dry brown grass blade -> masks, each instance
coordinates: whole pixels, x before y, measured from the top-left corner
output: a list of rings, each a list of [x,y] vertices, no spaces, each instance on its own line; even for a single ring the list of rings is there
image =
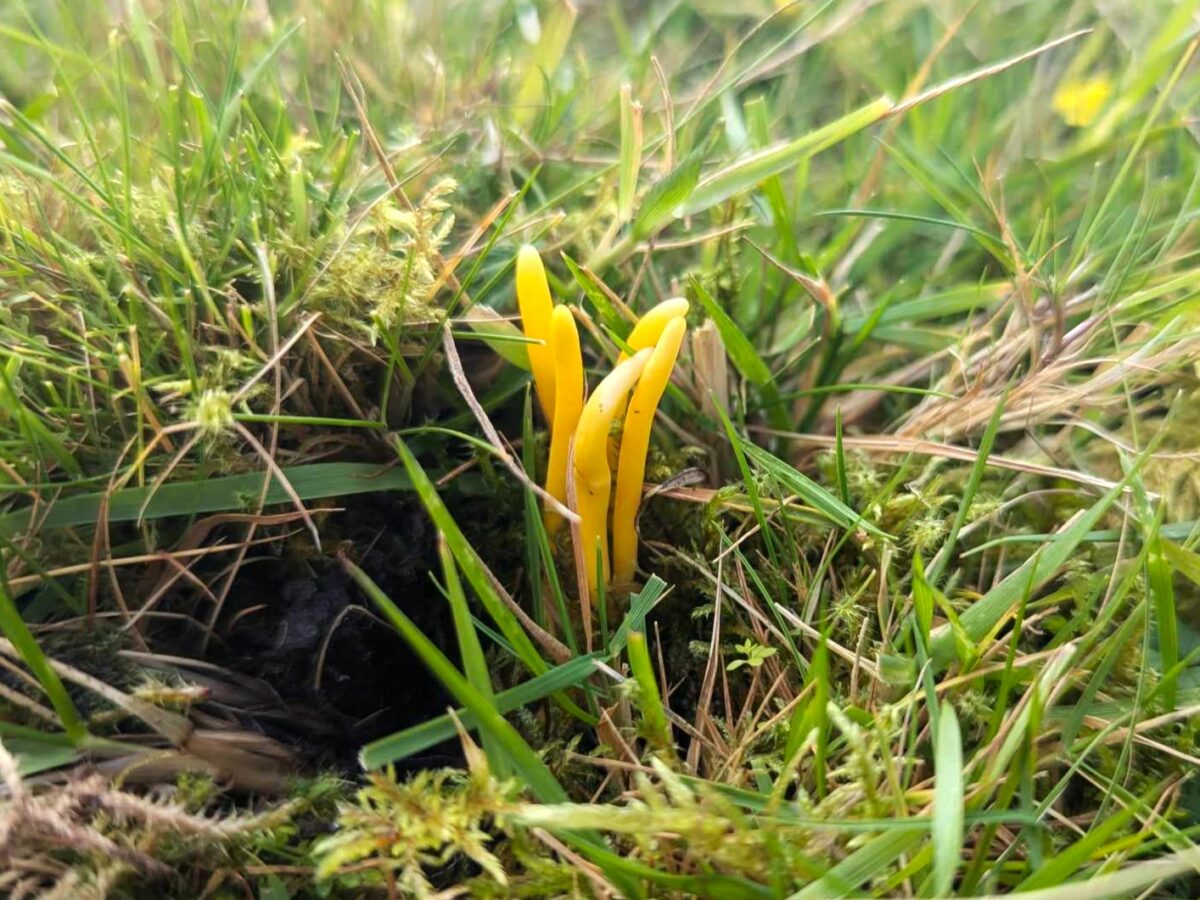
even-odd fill
[[[755,227],[757,223],[753,221],[740,221],[680,238],[647,241],[636,244],[632,252],[636,254],[647,254],[653,252],[666,252],[700,246],[719,239],[737,235]]]
[[[366,107],[366,95],[354,71],[341,54],[334,53],[343,86],[352,103],[361,128],[371,150],[378,162],[392,191],[399,195],[407,209],[413,209],[412,202],[404,191],[392,165],[391,161],[370,121]]]
[[[172,744],[182,745],[192,733],[192,725],[185,716],[155,706],[122,691],[85,672],[51,657],[47,657],[49,664],[61,677],[89,690],[143,722]],[[12,659],[21,659],[19,652],[7,639],[0,638],[0,652]]]
[[[637,323],[638,317],[618,294],[614,291],[584,263],[577,263],[579,270],[588,277],[594,286],[601,291],[612,305],[628,321],[632,324]],[[579,309],[574,309],[577,318],[582,318],[586,320],[586,324],[591,324],[591,319]]]
[[[836,294],[822,278],[809,276],[803,272],[785,263],[766,249],[747,237],[743,239],[765,260],[782,273],[801,286],[813,301],[817,303],[828,311],[834,310],[836,306]]]
[[[192,573],[189,565],[184,565],[169,552],[160,564],[147,573],[152,578],[156,571],[163,568],[171,569],[158,576],[148,590],[142,592],[145,598],[126,624],[127,628],[136,627],[139,619],[151,611],[166,593],[181,579],[189,581],[218,609],[223,599],[214,594],[205,583]],[[196,522],[185,535],[176,550],[190,551],[200,548],[214,529],[226,524],[243,524],[265,527],[288,525],[303,518],[297,510],[273,515],[234,513],[212,515]],[[241,559],[255,537],[249,533],[242,543],[238,555]],[[191,561],[197,561],[200,557],[192,556]]]
[[[327,375],[334,390],[354,416],[361,420],[367,420],[367,416],[346,384],[340,372],[327,355],[318,338],[314,332],[310,331],[304,336],[311,352]]]
[[[186,753],[202,761],[211,768],[218,779],[237,790],[281,796],[289,792],[292,779],[298,770],[297,761],[286,748],[265,735],[244,731],[221,731],[210,729],[197,729],[180,748]]]
[[[192,551],[202,546],[216,528],[229,524],[255,524],[266,527],[290,524],[301,518],[297,511],[277,514],[227,513],[219,513],[207,516],[194,522],[175,547],[175,551]],[[158,565],[149,567],[145,575],[146,588],[141,593],[152,595],[158,594],[171,583],[177,581],[179,576],[171,572],[162,572],[161,569],[171,567],[169,561],[164,561]]]
[[[912,453],[974,463],[978,455],[976,450],[930,440],[896,434],[865,437],[843,436],[843,444],[846,448],[890,455],[907,455]],[[991,454],[987,460],[989,466],[1054,479],[1061,479],[1106,491],[1116,486],[1115,482],[1085,473]],[[837,439],[832,436],[775,430],[767,427],[750,426],[750,430],[762,434],[783,438],[803,446],[818,447],[834,447]]]
[[[266,465],[269,472],[274,478],[287,495],[290,501],[302,518],[317,548],[321,547],[320,535],[315,523],[299,495],[295,490],[287,476],[275,461],[274,457],[270,453],[245,426],[238,422],[233,422],[233,428],[253,448]]]
[[[536,838],[565,860],[590,882],[592,889],[598,898],[615,898],[623,896],[617,888],[605,879],[598,867],[582,857],[549,833],[540,828],[535,828],[530,831]]]
[[[276,368],[293,347],[321,318],[320,313],[314,313],[305,317],[284,342],[276,348],[260,369],[237,389],[232,398],[233,402],[240,400],[252,389],[255,384]]]
[[[730,409],[730,383],[727,351],[714,321],[706,318],[700,327],[692,331],[689,339],[691,348],[691,373],[695,383],[694,394],[698,399],[702,414],[711,421],[720,421],[720,410]],[[709,451],[711,460],[710,467],[714,483],[723,483],[725,476],[733,471],[732,452],[728,441],[714,430],[703,434],[704,444]]]
[[[476,246],[483,236],[509,205],[518,195],[518,191],[513,191],[500,199],[487,211],[470,234],[444,263],[441,271],[428,290],[428,297],[432,297],[449,281],[454,278],[458,266],[474,251]]]
[[[1010,68],[1042,55],[1053,49],[1090,34],[1092,29],[1081,29],[1045,43],[1024,53],[945,81],[917,95],[900,102],[888,113],[888,117],[898,117],[915,107],[923,104],[970,84],[999,74]]]
[[[722,592],[738,606],[743,609],[782,644],[786,645],[787,639],[772,618],[758,608],[757,604],[728,585],[718,581],[713,573],[686,555],[676,553],[676,558],[698,572],[718,590]],[[826,639],[829,650],[851,664],[857,663],[874,679],[878,680],[880,676],[875,664],[865,660],[861,660],[855,652],[836,642]],[[795,612],[780,603],[775,609],[791,626],[804,633],[806,637],[815,640],[822,640],[822,633],[803,620]]]
[[[568,647],[539,625],[512,596],[483,560],[478,558],[477,563],[484,573],[498,597],[514,615],[532,639],[542,647],[555,663],[563,663],[571,659],[573,655]]]
[[[296,761],[289,751],[272,739],[257,733],[196,728],[186,716],[148,703],[64,662],[48,657],[49,664],[63,678],[92,692],[144,723],[179,751],[151,751],[127,757],[125,765],[109,761],[108,767],[113,774],[128,773],[133,769],[145,767],[140,775],[147,779],[154,772],[156,781],[165,776],[172,778],[185,771],[204,772],[239,790],[283,794],[287,792],[290,778],[297,769]],[[0,638],[0,652],[12,659],[20,659],[19,653],[8,640]]]
[[[723,592],[719,589],[714,592],[713,626],[711,630],[709,646],[709,655],[702,678],[700,696],[697,706],[695,725],[696,732],[703,734],[713,718],[710,711],[716,681],[717,671],[721,659],[720,644]],[[701,745],[698,740],[693,740],[689,746],[686,757],[687,766],[693,772],[699,773]],[[723,581],[723,559],[717,562],[716,580],[719,586]]]
[[[99,561],[98,567],[103,569],[163,562],[172,557],[179,559],[225,552],[235,551],[246,542],[238,541],[198,548],[194,550],[140,554],[125,557],[107,558]],[[9,585],[13,590],[25,589],[39,585],[48,579],[91,572],[93,568],[93,562],[86,562],[56,568],[10,580]],[[255,539],[250,545],[257,546],[278,540],[285,536]]]
[[[452,335],[446,326],[443,331],[443,344],[448,366],[454,383],[503,465],[522,483],[540,497],[556,512],[570,522],[577,522],[579,516],[533,481],[513,456],[476,397],[467,378]]]
[[[161,435],[161,441],[168,451],[174,451],[173,442],[163,432],[164,428],[146,391],[141,375],[142,370],[137,327],[131,325],[128,331],[129,343],[129,355],[118,357],[117,365],[140,413],[149,424],[156,435]]]
[[[256,250],[267,313],[268,335],[270,342],[273,378],[273,398],[270,414],[277,417],[282,409],[283,394],[278,313],[273,275],[266,248],[260,245]],[[207,649],[217,622],[259,525],[256,520],[251,519],[247,526],[243,543],[223,581],[219,595],[214,598],[208,622],[201,641],[201,653]],[[316,546],[320,548],[320,537],[314,522],[288,482],[283,482],[284,487],[313,536]],[[272,462],[276,458],[278,449],[279,422],[271,422],[269,444],[266,454]],[[263,478],[255,508],[255,513],[261,513],[266,503],[271,479],[269,474]],[[247,429],[240,429],[245,437],[251,433]],[[306,329],[302,334],[311,335]]]
[[[22,693],[10,687],[0,680],[0,700],[12,706],[21,708],[27,713],[47,724],[56,730],[61,728],[61,719],[54,711]],[[14,664],[5,659],[3,662],[6,666]],[[23,670],[18,670],[23,674]]]
[[[1150,342],[1118,358],[1100,359],[1060,357],[1048,362],[1013,385],[1000,424],[1001,430],[1021,430],[1082,409],[1123,406],[1126,387],[1131,383],[1142,385],[1159,380],[1168,369],[1195,357],[1200,350],[1200,337],[1179,339],[1161,351]],[[955,378],[975,376],[971,390],[951,398],[932,397],[920,405],[898,430],[897,435],[916,437],[934,433],[947,440],[978,433],[986,426],[1004,389],[1002,366],[982,361],[973,372],[956,373]],[[1077,370],[1090,370],[1099,363],[1101,367],[1081,382],[1072,385],[1067,379]],[[950,386],[948,378],[943,380],[943,387]],[[984,354],[994,359],[997,354]]]

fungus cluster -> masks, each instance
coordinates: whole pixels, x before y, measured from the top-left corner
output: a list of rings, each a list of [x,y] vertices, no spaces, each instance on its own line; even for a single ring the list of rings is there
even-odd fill
[[[516,268],[517,299],[525,335],[533,341],[527,346],[539,404],[550,429],[551,441],[545,488],[550,495],[564,504],[573,495],[589,589],[594,593],[600,583],[627,586],[634,581],[637,553],[636,517],[640,503],[653,418],[669,380],[685,334],[688,302],[681,298],[668,299],[647,312],[634,326],[626,342],[631,353],[621,353],[614,368],[584,401],[586,390],[579,336],[573,313],[565,306],[554,306],[538,251],[527,245],[519,251]],[[615,487],[609,459],[610,438],[616,421],[621,421]],[[551,531],[561,526],[561,517],[547,510],[546,525]]]

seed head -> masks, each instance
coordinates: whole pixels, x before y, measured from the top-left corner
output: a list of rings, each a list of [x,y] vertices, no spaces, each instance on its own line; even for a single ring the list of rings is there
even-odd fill
[[[228,391],[221,389],[206,389],[200,394],[193,407],[191,417],[197,428],[210,437],[215,437],[228,430],[233,425],[232,397]]]

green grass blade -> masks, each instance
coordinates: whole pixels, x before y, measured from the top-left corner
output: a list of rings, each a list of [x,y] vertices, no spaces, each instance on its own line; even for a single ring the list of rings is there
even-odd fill
[[[730,359],[743,377],[753,384],[761,388],[769,384],[772,379],[771,371],[741,329],[711,295],[696,276],[691,276],[690,283],[694,294],[703,307],[706,313],[715,323]]]
[[[773,175],[778,175],[879,121],[889,114],[894,106],[891,100],[885,97],[876,100],[795,140],[772,146],[705,175],[697,185],[691,196],[676,212],[677,216],[691,215],[708,209],[733,196],[752,190],[759,184]]]
[[[449,603],[463,670],[472,687],[491,704],[495,704],[493,687],[486,658],[474,624],[453,556],[447,546],[444,536],[438,535],[438,551],[445,581],[445,595]],[[501,778],[509,775],[506,759],[495,745],[494,737],[484,732],[482,743],[492,769]]]
[[[689,280],[692,295],[698,300],[716,326],[729,358],[745,379],[759,388],[768,419],[775,428],[790,429],[793,424],[769,368],[745,333],[705,288],[699,278],[694,275]]]
[[[919,645],[925,652],[929,648],[935,602],[932,589],[925,575],[920,555],[915,553],[912,562],[912,589],[913,613],[917,628],[917,634],[920,640]]]
[[[1103,900],[1107,898],[1124,898],[1143,895],[1147,889],[1154,889],[1174,880],[1193,875],[1200,866],[1200,848],[1194,847],[1157,859],[1136,863],[1126,868],[1081,880],[1061,883],[1049,887],[1020,891],[1021,900]]]
[[[770,525],[766,516],[761,496],[747,457],[747,450],[753,446],[749,441],[744,440],[734,427],[726,411],[717,404],[716,410],[721,419],[727,437],[733,450],[734,456],[748,497],[769,556],[775,561],[775,544]]]
[[[843,437],[843,430],[841,409],[839,405],[835,413],[835,475],[841,501],[848,509],[851,501],[847,477]]]
[[[1036,590],[1054,577],[1119,496],[1123,494],[1136,468],[1135,465],[1127,475],[1089,508],[1077,516],[1069,526],[1057,534],[1052,542],[1038,551],[963,613],[960,619],[963,628],[970,639],[977,642],[989,633],[1016,605],[1029,590]],[[938,666],[946,665],[954,656],[954,637],[949,625],[938,628],[931,641],[931,657]],[[1139,458],[1139,464],[1151,450],[1147,449]]]
[[[812,691],[811,697],[803,705],[798,706],[791,719],[784,755],[785,765],[793,766],[797,763],[796,757],[808,736],[815,730],[814,765],[814,779],[818,795],[824,797],[827,790],[825,772],[828,753],[829,719],[827,708],[830,697],[831,681],[827,638],[823,635],[812,655],[803,688]]]
[[[0,629],[16,649],[44,690],[60,720],[65,732],[72,743],[77,745],[84,741],[88,735],[86,727],[57,673],[53,669],[22,617],[6,586],[0,578]]]
[[[696,148],[667,174],[646,192],[633,221],[632,232],[636,238],[641,239],[653,234],[670,221],[675,210],[688,202],[699,181],[702,165],[702,148]]]
[[[674,754],[670,728],[667,720],[644,633],[636,631],[629,634],[627,651],[631,673],[638,687],[637,705],[642,715],[647,739],[660,753]]]
[[[966,484],[962,492],[955,518],[942,547],[930,565],[927,576],[931,585],[937,585],[950,560],[961,529],[965,523],[971,506],[987,468],[987,462],[993,447],[1007,399],[1007,392],[997,404],[979,445],[976,458]]]
[[[1154,621],[1160,659],[1162,682],[1159,686],[1168,712],[1176,708],[1178,674],[1173,671],[1180,659],[1179,628],[1173,583],[1173,569],[1164,551],[1164,541],[1156,528],[1149,544],[1149,551],[1146,558],[1147,585],[1154,608]]]
[[[567,799],[566,793],[540,758],[529,746],[513,726],[504,719],[492,700],[481,693],[454,666],[450,661],[362,570],[344,558],[343,565],[352,578],[394,627],[426,666],[458,701],[472,713],[481,731],[490,735],[507,756],[513,767],[540,801],[548,803],[561,802]]]
[[[935,790],[932,819],[933,867],[933,896],[950,896],[955,876],[963,855],[965,802],[964,797],[963,757],[960,727],[954,708],[948,701],[942,702],[934,744]]]
[[[364,769],[373,769],[417,754],[455,736],[456,732],[453,719],[446,714],[379,739],[363,746],[359,754],[359,760]],[[586,681],[595,671],[595,662],[599,657],[599,653],[588,656],[579,656],[517,686],[495,694],[492,700],[493,709],[503,715]],[[460,708],[454,712],[465,729],[478,730],[478,721],[470,709]]]
[[[603,285],[591,270],[579,264],[563,251],[561,256],[575,282],[592,305],[604,326],[620,337],[627,335],[631,327],[629,321],[619,313],[612,301],[606,293]]]
[[[630,596],[629,609],[609,642],[608,653],[610,659],[616,658],[625,648],[632,632],[643,631],[645,618],[667,592],[668,585],[656,575],[652,575],[640,591]]]
[[[266,476],[263,472],[163,484],[148,500],[150,488],[127,488],[108,495],[98,492],[56,500],[47,512],[39,514],[38,523],[43,530],[95,524],[106,495],[109,499],[107,518],[109,522],[126,522],[140,519],[149,520],[171,516],[187,516],[215,512],[253,509]],[[315,463],[284,468],[283,472],[301,500],[343,496],[380,491],[411,490],[411,480],[401,471],[364,463]],[[22,510],[0,517],[0,535],[19,534],[30,525],[30,511]],[[265,505],[286,504],[290,499],[276,479],[272,479],[266,494]]]
[[[960,285],[907,300],[883,303],[866,313],[847,312],[841,323],[845,334],[855,334],[872,323],[876,327],[904,325],[908,328],[918,323],[934,320],[944,320],[980,309],[986,309],[1003,298],[1008,288],[1005,282],[990,281]]]
[[[833,898],[857,895],[861,886],[869,882],[885,871],[894,861],[925,839],[927,831],[895,830],[876,836],[827,871],[818,879],[791,895],[791,900],[829,900]]]
[[[18,771],[21,776],[26,777],[75,763],[81,758],[80,753],[69,744],[64,745],[51,743],[33,738],[16,737],[5,734],[2,741],[4,748],[16,758]]]
[[[1018,886],[1017,892],[1053,887],[1060,884],[1077,871],[1133,818],[1134,811],[1133,807],[1124,807],[1094,824],[1087,834],[1058,854],[1048,859]]]
[[[831,521],[847,530],[860,528],[880,538],[893,539],[887,533],[862,517],[833,494],[778,457],[747,441],[743,447],[749,459],[788,492],[794,494]]]
[[[977,227],[965,223],[923,215],[886,210],[841,208],[820,211],[814,215],[825,217],[859,217],[910,222],[929,225],[935,227],[962,230],[982,240],[990,247],[1004,248],[1001,239]]]
[[[500,356],[512,365],[524,371],[530,371],[528,352],[525,345],[529,341],[514,323],[501,317],[488,307],[474,305],[459,321],[466,325]]]
[[[490,573],[455,522],[438,494],[436,487],[403,440],[397,436],[395,446],[414,488],[435,525],[443,535],[459,567],[489,614],[518,656],[535,675],[544,672],[548,667],[537,651],[528,635],[512,611],[499,596],[493,583]]]

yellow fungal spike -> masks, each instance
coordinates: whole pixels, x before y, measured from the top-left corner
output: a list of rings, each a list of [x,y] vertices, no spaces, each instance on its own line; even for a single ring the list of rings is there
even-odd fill
[[[523,245],[519,251],[516,264],[516,291],[524,335],[543,343],[526,345],[538,398],[547,423],[553,422],[555,398],[554,363],[552,352],[549,345],[553,304],[544,268],[537,250],[532,245]]]
[[[560,305],[554,309],[551,322],[550,345],[554,367],[555,400],[546,486],[546,491],[565,505],[567,499],[566,482],[570,441],[577,427],[583,406],[584,376],[579,337],[574,317],[568,308]],[[546,522],[548,530],[555,530],[561,522],[561,515],[547,511]]]
[[[650,438],[655,412],[668,383],[681,346],[686,326],[682,317],[676,317],[667,323],[653,349],[631,398],[622,431],[614,504],[612,532],[613,576],[615,585],[626,586],[634,581],[637,554],[636,517],[640,503]]]
[[[1094,121],[1103,109],[1112,93],[1112,83],[1106,74],[1101,75],[1081,81],[1072,81],[1061,85],[1052,97],[1052,106],[1068,125],[1074,127],[1086,127]]]
[[[626,342],[634,352],[654,347],[668,324],[675,319],[685,317],[689,309],[689,302],[683,298],[671,298],[660,303],[648,311],[640,318],[631,332]],[[623,352],[618,359],[622,361],[627,357]]]
[[[576,509],[579,515],[585,573],[589,587],[594,593],[597,588],[597,565],[599,561],[604,582],[608,583],[610,573],[607,534],[608,509],[611,492],[611,474],[607,453],[608,437],[616,412],[624,406],[628,394],[634,387],[653,352],[647,348],[621,363],[600,383],[583,408],[575,434],[572,471],[575,487]]]
[[[689,302],[683,298],[671,298],[660,303],[651,309],[637,321],[626,342],[634,352],[653,348],[657,343],[664,330],[671,322],[685,317],[689,309]],[[623,403],[614,414],[618,418],[623,417],[625,410]],[[627,358],[627,354],[621,353],[618,358],[618,363]],[[613,445],[615,454],[616,441]]]

